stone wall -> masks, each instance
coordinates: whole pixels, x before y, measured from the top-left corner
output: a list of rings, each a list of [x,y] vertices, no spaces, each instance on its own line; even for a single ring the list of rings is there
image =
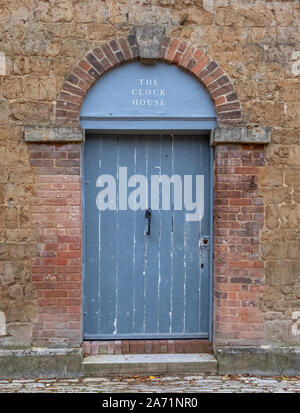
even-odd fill
[[[36,235],[32,225],[30,199],[35,190],[35,178],[29,163],[28,148],[24,141],[23,128],[19,125],[0,125],[0,249],[0,310],[5,314],[6,328],[6,336],[0,336],[0,343],[7,345],[27,345],[31,344],[32,322],[36,315],[35,296],[31,282],[31,259],[35,256],[36,242]]]
[[[152,24],[165,24],[167,38],[179,38],[204,50],[217,62],[231,80],[241,103],[243,126],[271,126],[273,142],[265,147],[265,166],[260,168],[255,180],[264,208],[263,228],[257,227],[259,243],[256,247],[253,260],[262,263],[264,268],[262,277],[264,288],[257,295],[255,308],[259,318],[260,341],[265,343],[294,344],[300,341],[299,329],[300,307],[300,147],[299,143],[300,117],[300,42],[299,38],[300,12],[300,1],[244,0],[87,0],[45,0],[0,0],[1,41],[0,46],[0,311],[5,314],[7,335],[0,337],[0,345],[29,345],[32,341],[33,326],[41,321],[38,301],[46,298],[44,290],[40,293],[34,288],[34,269],[40,258],[40,243],[34,204],[41,189],[37,162],[30,163],[30,147],[24,140],[24,127],[29,124],[43,126],[54,124],[58,97],[62,90],[62,86],[77,63],[91,50],[111,40],[132,35],[135,25]],[[230,343],[234,335],[220,338],[223,344]]]

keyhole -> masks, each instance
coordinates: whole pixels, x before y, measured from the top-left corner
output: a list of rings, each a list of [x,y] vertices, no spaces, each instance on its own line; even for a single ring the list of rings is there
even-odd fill
[[[203,243],[205,246],[208,242],[208,240],[206,239],[205,240],[204,238]]]
[[[202,262],[201,264],[201,268],[204,268],[204,264]]]

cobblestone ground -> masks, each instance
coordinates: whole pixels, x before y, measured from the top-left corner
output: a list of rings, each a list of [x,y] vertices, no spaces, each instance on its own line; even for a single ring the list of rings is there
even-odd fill
[[[131,376],[84,378],[60,379],[0,379],[0,393],[112,393],[129,393],[134,392],[161,393],[165,392],[186,393],[192,392],[201,393],[300,393],[300,376],[294,377],[284,377],[280,376],[274,377],[242,376],[223,376],[201,375],[187,375],[185,376]]]

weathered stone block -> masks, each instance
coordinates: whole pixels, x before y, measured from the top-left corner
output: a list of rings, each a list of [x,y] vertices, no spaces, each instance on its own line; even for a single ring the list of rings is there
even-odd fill
[[[58,4],[40,3],[36,7],[36,17],[38,21],[49,22],[68,22],[72,19],[74,11],[74,5],[71,3],[66,1],[62,1]]]
[[[55,77],[45,78],[29,77],[25,77],[24,82],[24,96],[26,100],[52,100],[56,97],[58,89],[58,82]]]
[[[24,290],[22,286],[20,285],[14,285],[8,289],[8,296],[13,299],[20,300],[24,297]]]
[[[103,24],[99,25],[99,23],[95,23],[93,24],[89,24],[87,27],[87,32],[89,39],[94,40],[101,40],[101,41],[105,40],[109,40],[114,37],[115,37],[116,32],[115,28],[108,24]]]
[[[15,346],[19,347],[26,346],[24,347],[31,345],[32,329],[32,325],[29,323],[7,323],[7,331],[5,337],[0,338],[0,347]]]
[[[19,142],[13,141],[9,141],[7,142],[6,153],[6,164],[11,167],[13,166],[16,167],[20,167],[24,166],[29,165],[28,148],[24,143],[23,145]]]
[[[267,155],[266,157],[270,165],[278,166],[283,165],[287,165],[291,168],[299,168],[300,164],[300,147],[295,145],[273,145],[268,147]]]
[[[8,125],[1,125],[0,130],[0,141],[13,140],[21,141],[23,138],[23,127],[22,127],[15,125],[14,126]]]
[[[292,205],[285,205],[281,206],[280,211],[281,227],[284,228],[294,228],[298,226],[298,223],[300,219],[300,205],[290,204]]]
[[[25,129],[25,133],[24,137],[26,142],[82,142],[84,139],[84,133],[82,129],[74,127],[47,127],[49,128],[35,127],[27,126]]]
[[[0,262],[0,284],[2,287],[10,285],[19,280],[21,282],[19,283],[24,283],[28,278],[29,273],[29,269],[25,262],[15,262],[4,261]]]
[[[293,168],[285,171],[285,183],[287,186],[300,187],[300,168]]]
[[[288,258],[291,259],[299,259],[300,257],[300,241],[293,241],[288,243]]]
[[[31,167],[25,167],[27,166],[20,167],[21,165],[18,164],[19,167],[14,168],[15,169],[10,169],[9,178],[9,183],[14,184],[18,184],[19,182],[28,183],[34,183],[34,175]]]
[[[38,124],[50,124],[52,120],[53,116],[53,102],[16,102],[11,102],[10,109],[11,115],[13,116],[14,120],[24,122],[28,122],[29,119],[31,122],[35,122]]]
[[[74,6],[74,13],[73,18],[75,22],[86,23],[96,22],[97,23],[104,23],[107,19],[105,3],[100,3],[96,0],[90,0],[92,1],[81,3],[76,3]]]
[[[296,341],[300,343],[300,311],[293,311],[292,314],[292,319],[293,321],[290,330],[290,334],[292,338]]]
[[[25,243],[21,244],[17,243],[4,243],[4,245],[0,243],[0,255],[4,256],[4,258],[7,258],[24,259],[33,257],[35,254],[35,244],[33,243]]]
[[[279,227],[280,225],[280,219],[279,207],[277,206],[272,206],[266,206],[265,211],[265,224],[268,229],[275,229]]]
[[[12,322],[13,323],[29,323],[26,328],[33,328],[31,323],[37,315],[37,309],[36,304],[30,303],[24,300],[20,300],[15,298],[14,300],[9,300],[7,303],[6,312],[7,322],[10,326]]]
[[[74,64],[74,59],[71,57],[64,56],[66,57],[58,57],[52,60],[51,61],[51,70],[55,75],[59,76],[63,76],[63,77],[72,70],[73,62]]]
[[[5,212],[6,228],[17,228],[18,226],[18,209],[16,206],[12,206],[10,205],[5,208]]]
[[[37,348],[33,347],[28,349],[12,350],[7,349],[0,350],[0,378],[15,378],[26,377],[31,378],[40,377],[51,378],[78,377],[82,375],[82,354],[81,349],[65,349]]]
[[[10,229],[5,231],[5,236],[7,241],[10,242],[31,242],[35,240],[36,238],[35,232],[31,229]]]
[[[14,184],[8,184],[6,187],[6,198],[8,202],[12,205],[13,204],[18,205],[25,201],[24,200],[29,198],[31,192],[32,193],[33,192],[33,188],[34,187],[29,184],[25,186],[20,183],[18,185]]]
[[[9,105],[7,101],[8,100],[0,100],[0,124],[3,123],[8,123],[9,116],[10,114]]]
[[[267,127],[261,128],[246,128],[236,127],[232,128],[228,127],[229,128],[217,128],[212,130],[211,135],[210,141],[212,146],[213,145],[227,143],[258,143],[265,144],[271,142],[271,129]]]
[[[289,245],[286,243],[279,242],[275,241],[271,242],[270,242],[262,244],[262,253],[263,259],[271,259],[269,260],[275,259],[279,260],[283,259],[288,258],[288,253]]]
[[[218,374],[245,374],[268,375],[282,375],[291,376],[299,374],[300,354],[300,350],[296,347],[274,346],[267,345],[265,346],[224,347],[217,349],[215,354],[218,361]]]
[[[262,169],[260,173],[259,184],[264,187],[282,187],[283,185],[283,177],[284,171],[281,167],[280,169],[278,168],[266,167]]]
[[[267,261],[265,265],[266,284],[272,286],[277,286],[294,285],[297,276],[295,270],[295,262],[288,260],[281,260],[279,261]],[[287,250],[285,252],[287,255]]]
[[[8,99],[14,99],[22,97],[23,93],[23,91],[22,78],[19,78],[15,76],[13,78],[9,78],[4,80],[2,87],[2,96]]]
[[[4,313],[0,311],[0,336],[5,336],[6,334],[6,320],[5,315]]]
[[[295,189],[293,193],[293,198],[294,202],[297,202],[295,203],[300,204],[300,189]]]
[[[0,204],[4,204],[5,202],[5,186],[2,184],[0,184]]]
[[[290,320],[273,320],[271,321],[267,321],[265,324],[265,336],[267,341],[274,343],[278,343],[283,344],[288,343],[289,339],[289,331],[291,323]]]
[[[22,205],[19,209],[19,224],[20,228],[30,228],[32,224],[31,219],[31,214],[30,207],[25,205]]]
[[[84,55],[85,52],[90,49],[91,44],[90,43],[90,42],[84,39],[68,38],[62,40],[61,49],[61,51],[65,56],[70,57],[75,57]]]
[[[244,110],[247,114],[251,120],[251,123],[257,124],[268,125],[272,125],[276,124],[282,126],[284,125],[285,117],[285,108],[283,103],[277,103],[273,101],[262,101],[258,102],[254,105],[249,101],[243,105]]]
[[[4,206],[0,206],[0,228],[4,228],[6,227],[5,216],[6,207]]]
[[[2,183],[0,184],[7,183],[8,177],[8,169],[4,168],[5,167],[0,167],[0,183]]]
[[[288,187],[280,187],[273,189],[269,189],[261,188],[259,192],[260,194],[263,198],[266,205],[277,204],[282,204],[283,202],[287,203],[291,203],[292,199],[292,189]]]

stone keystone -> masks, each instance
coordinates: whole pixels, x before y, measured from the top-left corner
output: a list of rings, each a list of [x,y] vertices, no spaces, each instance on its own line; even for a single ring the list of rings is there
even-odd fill
[[[140,59],[142,63],[148,64],[152,64],[156,63],[160,56],[160,47],[165,31],[165,26],[160,26],[154,25],[156,26],[136,26],[134,29],[136,37],[139,50]]]

